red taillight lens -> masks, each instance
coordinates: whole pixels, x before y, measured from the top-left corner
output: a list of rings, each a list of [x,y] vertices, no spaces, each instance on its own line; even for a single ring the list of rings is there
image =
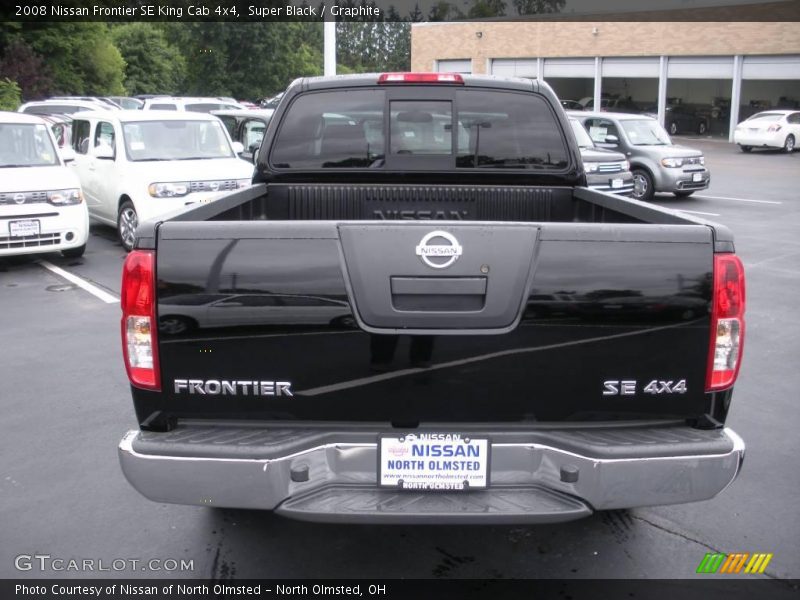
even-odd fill
[[[743,265],[738,257],[732,254],[719,254],[714,256],[714,271],[713,276],[714,284],[711,320],[711,333],[706,388],[707,392],[721,391],[734,385],[740,367],[744,340],[745,282]]]
[[[135,250],[128,254],[123,267],[121,295],[122,320],[121,325],[123,352],[127,373],[131,384],[137,387],[154,390],[160,390],[160,381],[158,364],[157,325],[155,310],[155,254],[151,251]]]
[[[464,84],[463,77],[457,73],[441,73],[435,72],[413,73],[398,72],[394,73],[384,73],[379,76],[377,84],[392,83],[437,83]]]
[[[775,124],[768,126],[768,132],[779,132],[781,129],[781,125]]]

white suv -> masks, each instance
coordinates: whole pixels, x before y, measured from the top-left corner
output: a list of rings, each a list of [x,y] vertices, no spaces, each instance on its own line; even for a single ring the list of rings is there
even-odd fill
[[[222,110],[245,109],[246,107],[236,102],[226,99],[210,97],[154,97],[146,100],[142,110],[161,110],[186,111],[206,113],[215,110]]]
[[[217,117],[205,113],[152,111],[94,111],[73,114],[72,143],[76,156],[73,164],[80,179],[91,217],[102,223],[117,227],[119,238],[126,251],[133,248],[137,223],[165,214],[192,203],[212,201],[225,192],[250,186],[254,165],[237,157],[243,149],[241,143],[232,143],[225,127]]]
[[[88,214],[78,179],[64,164],[72,156],[72,149],[66,148],[60,156],[49,125],[36,116],[10,112],[0,112],[0,256],[61,251],[64,256],[77,257],[84,253],[89,231]]]

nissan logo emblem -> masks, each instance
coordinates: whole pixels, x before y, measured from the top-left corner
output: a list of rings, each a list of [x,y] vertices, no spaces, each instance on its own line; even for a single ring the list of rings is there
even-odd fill
[[[25,202],[26,196],[24,193],[18,193],[13,196],[13,198],[15,203],[18,204],[22,204]]]
[[[432,268],[439,269],[443,269],[452,265],[463,254],[463,249],[454,236],[447,232],[439,230],[426,234],[416,248],[416,253],[426,265]]]

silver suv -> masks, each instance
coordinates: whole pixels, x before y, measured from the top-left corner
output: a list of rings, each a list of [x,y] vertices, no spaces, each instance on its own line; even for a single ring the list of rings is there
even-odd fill
[[[648,201],[652,199],[655,192],[668,192],[680,197],[686,197],[698,190],[707,189],[710,183],[710,172],[705,166],[704,155],[698,150],[673,144],[668,134],[656,119],[642,115],[600,112],[568,111],[570,115],[581,123],[597,146],[622,152],[630,163],[634,181],[633,198]]]

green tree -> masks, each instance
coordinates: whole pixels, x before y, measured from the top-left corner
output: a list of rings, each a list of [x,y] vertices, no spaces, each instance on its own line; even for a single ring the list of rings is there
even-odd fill
[[[103,95],[124,93],[123,82],[125,62],[112,41],[109,27],[105,23],[93,22],[70,21],[53,23],[24,23],[21,31],[23,36],[37,54],[44,57],[45,63],[53,74],[53,93]]]
[[[143,94],[176,94],[181,91],[186,72],[186,62],[179,49],[169,43],[163,29],[149,22],[136,22],[123,24],[112,28],[112,38],[126,64],[124,74],[124,88],[129,95]]]
[[[323,66],[322,49],[322,24],[306,22],[260,22],[254,23],[192,22],[188,23],[169,23],[164,25],[167,38],[182,49],[187,65],[184,93],[198,95],[229,95],[241,99],[254,99],[272,95],[284,89],[295,77],[321,74]]]
[[[0,57],[0,78],[6,78],[16,82],[20,89],[23,97],[28,100],[35,99],[48,95],[52,86],[52,80],[49,70],[45,64],[43,58],[34,52],[32,48],[20,38],[15,38],[6,44]]]
[[[560,12],[566,4],[566,0],[513,0],[513,3],[519,15],[547,14]]]
[[[0,110],[11,111],[15,111],[21,103],[21,91],[16,82],[4,77],[3,79],[0,79]]]

